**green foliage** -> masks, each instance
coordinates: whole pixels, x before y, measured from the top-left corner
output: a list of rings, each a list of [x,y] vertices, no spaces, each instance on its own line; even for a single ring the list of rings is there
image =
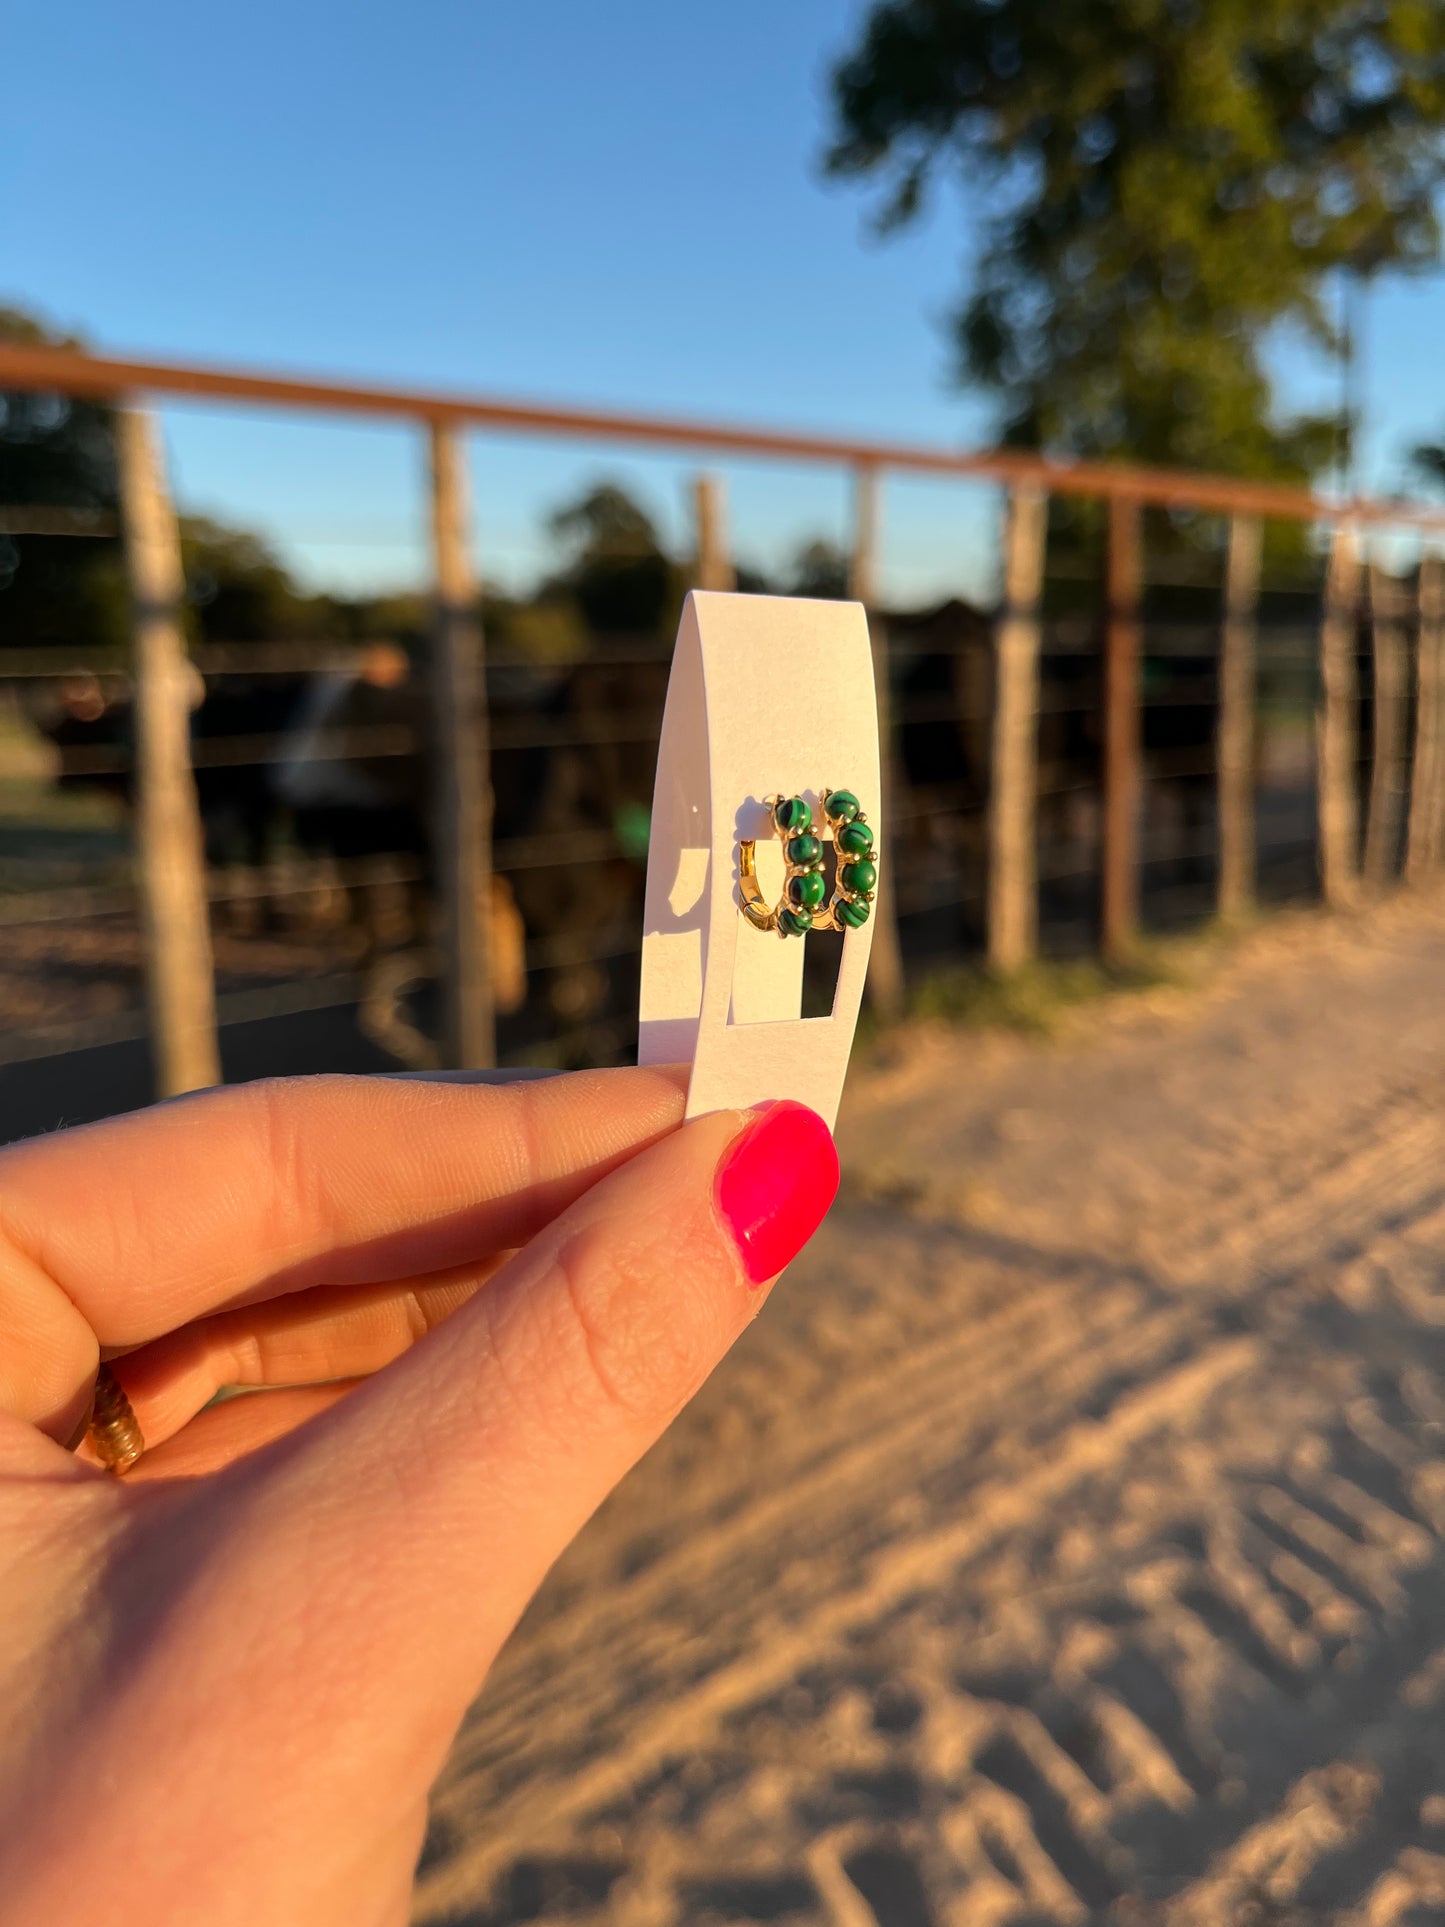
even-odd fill
[[[824,538],[815,538],[801,545],[795,556],[790,579],[785,592],[790,595],[819,599],[840,599],[848,596],[850,571],[849,558],[836,544]]]
[[[574,600],[567,593],[553,591],[525,600],[492,594],[483,597],[482,619],[489,651],[523,657],[539,664],[575,662],[588,653],[589,640],[585,624]]]
[[[1036,962],[1008,974],[968,967],[937,973],[925,980],[909,1001],[912,1016],[981,1028],[1001,1028],[1041,1036],[1053,1035],[1071,1010],[1128,993],[1177,985],[1182,981],[1178,966],[1169,962],[1162,946],[1143,948],[1129,962],[1112,964],[1092,959]]]
[[[180,518],[182,559],[188,598],[194,612],[193,626],[208,639],[227,642],[276,641],[331,633],[324,621],[318,629],[314,600],[298,594],[286,569],[261,536],[200,517]]]
[[[96,516],[105,535],[0,534],[0,647],[61,650],[89,668],[120,667],[129,653],[130,601],[117,527],[119,506],[112,409],[102,405],[18,392],[0,394],[0,509],[37,511],[20,522],[67,510]],[[574,661],[586,655],[594,636],[624,633],[670,636],[688,583],[688,569],[668,555],[647,512],[616,483],[600,482],[554,512],[547,526],[559,553],[559,567],[529,598],[487,594],[481,609],[491,644],[541,663]],[[192,641],[233,645],[310,640],[351,643],[388,638],[417,656],[427,648],[433,625],[433,600],[423,591],[359,599],[303,593],[264,536],[204,517],[179,517],[188,627]],[[845,594],[846,561],[830,544],[815,540],[798,550],[786,588],[789,593],[820,596]],[[0,339],[73,347],[83,345],[19,310],[0,307]],[[761,574],[739,570],[739,586],[768,591],[773,585]]]
[[[1435,443],[1423,443],[1415,446],[1410,453],[1410,464],[1414,479],[1433,492],[1445,488],[1445,444]]]
[[[1421,268],[1437,259],[1440,237],[1434,202],[1445,162],[1445,8],[1436,0],[1002,0],[879,0],[832,79],[836,123],[829,170],[884,184],[883,227],[911,220],[939,172],[954,172],[968,195],[987,194],[990,213],[970,295],[956,322],[962,373],[997,394],[1004,439],[1086,455],[1127,455],[1267,476],[1307,476],[1331,458],[1333,426],[1316,418],[1277,422],[1261,347],[1283,325],[1338,348],[1323,296],[1330,272]]]
[[[566,555],[562,571],[547,588],[571,595],[588,628],[597,633],[660,633],[674,625],[685,586],[680,572],[665,554],[651,519],[619,485],[602,482],[552,515],[548,530]]]
[[[22,532],[28,517],[21,515],[21,533],[0,533],[0,646],[75,648],[79,656],[100,660],[117,655],[124,648],[127,603],[117,539]],[[74,401],[53,394],[0,391],[0,510],[78,511],[112,525],[118,504],[111,410],[101,403]],[[0,340],[29,345],[78,346],[77,342],[17,308],[0,306]]]
[[[0,536],[0,646],[71,651],[76,662],[94,667],[121,664],[129,650],[130,601],[116,524],[119,508],[112,409],[47,393],[3,392],[0,396],[0,510],[20,510],[21,533]],[[206,518],[181,516],[180,531],[191,637],[211,641],[361,640],[379,635],[398,637],[415,646],[431,625],[430,603],[424,596],[369,603],[299,592],[284,564],[261,536]],[[19,309],[0,307],[0,340],[69,347],[83,345]],[[97,536],[23,532],[27,520],[41,526],[55,510],[95,515],[107,533]]]
[[[51,394],[11,391],[0,394],[0,504],[111,512],[118,506],[111,410],[103,404],[70,400]],[[80,344],[71,337],[48,330],[39,321],[19,309],[0,305],[0,341],[19,345],[75,348]]]

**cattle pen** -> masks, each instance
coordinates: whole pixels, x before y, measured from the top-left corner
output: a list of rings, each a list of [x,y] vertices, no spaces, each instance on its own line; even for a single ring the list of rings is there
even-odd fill
[[[414,426],[426,446],[433,618],[415,719],[372,729],[365,753],[420,756],[427,774],[427,882],[434,899],[435,1044],[430,1061],[464,1069],[498,1059],[495,933],[487,914],[505,880],[616,856],[617,824],[597,816],[503,830],[504,759],[561,745],[606,746],[651,773],[668,639],[594,651],[594,667],[638,670],[619,704],[593,699],[529,718],[527,694],[499,715],[496,677],[527,669],[487,651],[470,542],[465,439],[470,431],[829,467],[853,479],[850,591],[870,612],[896,859],[881,897],[869,992],[884,1017],[902,1012],[919,931],[946,927],[945,947],[964,941],[952,911],[965,902],[989,967],[1015,972],[1039,953],[1041,898],[1087,905],[1091,939],[1109,960],[1127,960],[1141,936],[1141,891],[1155,862],[1149,793],[1209,822],[1194,857],[1208,870],[1209,907],[1228,919],[1248,915],[1260,895],[1262,690],[1292,715],[1309,817],[1290,845],[1332,907],[1437,869],[1445,857],[1445,565],[1431,547],[1445,532],[1445,509],[1392,500],[1332,499],[1282,484],[997,451],[974,453],[92,356],[61,349],[0,345],[0,390],[101,402],[114,409],[120,533],[132,602],[133,741],[113,756],[130,786],[135,882],[0,892],[0,928],[10,933],[69,916],[133,914],[146,1010],[66,1032],[42,1025],[24,1051],[72,1049],[138,1021],[150,1039],[155,1093],[167,1096],[220,1079],[219,1030],[252,1010],[241,993],[218,993],[212,925],[217,905],[291,886],[208,865],[198,776],[275,757],[264,732],[197,735],[194,678],[226,674],[226,650],[187,644],[179,530],[155,410],[165,400],[387,419]],[[970,642],[967,611],[892,619],[880,600],[881,489],[902,474],[985,485],[1001,492],[999,597]],[[539,928],[522,907],[529,968],[595,967],[636,952],[642,936],[583,908],[573,929]],[[733,585],[721,479],[697,476],[692,581],[710,589]],[[0,506],[0,535],[97,535],[98,526],[44,503]],[[8,635],[0,652],[0,685],[73,673],[76,652],[32,649]],[[585,1007],[572,1062],[626,1055],[628,1028],[616,1002],[602,1020]],[[405,852],[371,850],[350,858],[346,879],[381,888],[413,882]],[[252,649],[251,672],[323,669],[336,651]],[[1265,584],[1271,529],[1297,532],[1286,585]],[[306,988],[290,1008],[358,995],[352,975]],[[1083,795],[1089,823],[1082,864],[1070,800]],[[86,753],[62,750],[62,770],[84,773]],[[359,753],[320,732],[320,755]]]

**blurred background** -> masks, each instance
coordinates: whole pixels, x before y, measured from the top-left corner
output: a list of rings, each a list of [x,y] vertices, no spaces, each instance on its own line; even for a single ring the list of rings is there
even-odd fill
[[[897,1923],[1445,1920],[1428,1599],[1438,1559],[1435,1259],[1445,799],[1444,15],[1434,0],[739,0],[730,8],[255,5],[234,15],[143,1],[30,10],[10,21],[0,173],[0,1141],[225,1078],[492,1063],[570,1068],[632,1059],[651,784],[673,635],[689,587],[864,600],[875,646],[892,838],[877,909],[868,1055],[844,1121],[845,1198],[804,1274],[831,1298],[782,1312],[586,1539],[536,1610],[438,1805],[420,1918]],[[1172,984],[1180,941],[1223,943],[1223,988],[1167,1033],[1112,1030],[1097,993]],[[878,1448],[828,1482],[870,1398]],[[837,957],[812,941],[807,1008],[823,1008]],[[1050,1039],[1007,1043],[969,1027],[999,1020]],[[1060,1043],[1054,1015],[1080,999],[1092,1014]]]
[[[188,664],[189,813],[200,821],[210,954],[177,967],[212,970],[225,1075],[490,1057],[565,1066],[629,1058],[653,752],[672,634],[689,584],[869,599],[889,701],[897,855],[877,992],[886,1015],[986,947],[994,625],[1002,578],[999,478],[850,461],[847,446],[989,447],[1146,462],[1347,493],[1416,494],[1438,481],[1438,33],[1429,8],[1288,8],[1256,37],[1207,6],[1143,8],[1132,26],[1084,10],[1066,34],[1026,7],[854,8],[818,3],[681,20],[661,6],[548,20],[423,6],[400,35],[384,14],[309,7],[187,30],[167,5],[17,25],[27,84],[8,105],[4,340],[391,385],[417,404],[371,420],[353,408],[163,394],[150,421],[167,535],[183,566],[174,623]],[[0,425],[0,728],[5,746],[0,918],[0,1127],[12,1134],[141,1102],[153,1089],[155,934],[131,881],[140,799],[134,624],[112,394],[11,389]],[[445,848],[429,693],[438,573],[424,397],[465,392],[833,438],[835,459],[490,425],[455,436],[467,609],[487,666],[463,722],[492,752],[491,849],[465,855],[489,946],[496,1030],[459,1046],[445,1019]],[[1230,515],[1147,500],[1135,611],[1144,621],[1139,723],[1144,842],[1121,856],[1152,928],[1207,920],[1219,905],[1219,637]],[[1105,797],[1106,500],[1054,494],[1043,562],[1036,858],[1044,953],[1082,955],[1097,947]],[[1269,520],[1247,605],[1255,895],[1309,897],[1318,876],[1312,723],[1328,530],[1307,514]],[[1372,553],[1414,603],[1420,532],[1384,522]],[[1361,629],[1359,756],[1368,763],[1372,657]]]

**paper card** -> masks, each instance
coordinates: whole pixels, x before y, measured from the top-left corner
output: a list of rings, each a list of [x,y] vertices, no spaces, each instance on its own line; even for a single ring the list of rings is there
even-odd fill
[[[756,838],[760,881],[770,899],[781,886],[783,862],[764,799],[779,794],[805,796],[822,827],[821,797],[828,788],[848,788],[858,796],[886,861],[873,667],[866,616],[861,604],[693,592],[684,605],[668,688],[651,825],[642,959],[639,1063],[692,1063],[686,1116],[792,1097],[835,1122],[859,1011],[872,936],[872,922],[845,934],[831,1016],[801,1017],[804,939],[760,931],[745,922],[739,906],[739,839]]]

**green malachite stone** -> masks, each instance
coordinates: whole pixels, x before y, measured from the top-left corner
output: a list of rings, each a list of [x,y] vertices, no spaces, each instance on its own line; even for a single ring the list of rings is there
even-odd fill
[[[830,818],[836,822],[851,823],[858,813],[860,806],[858,799],[853,793],[841,789],[830,791],[826,800],[826,811]]]
[[[811,826],[811,812],[805,800],[799,796],[780,800],[774,807],[774,820],[779,830],[786,835],[801,831]]]
[[[789,863],[797,865],[812,865],[821,858],[822,846],[818,838],[810,834],[803,834],[791,838],[786,845],[786,856]]]
[[[840,922],[849,927],[858,928],[867,922],[870,912],[870,906],[866,901],[853,902],[843,901],[838,904],[836,913]]]
[[[778,920],[779,926],[786,934],[805,935],[812,929],[811,913],[784,908],[779,914]]]
[[[794,905],[811,909],[821,905],[827,893],[827,886],[822,872],[810,870],[788,879],[788,895]]]
[[[836,845],[843,854],[855,857],[867,856],[873,848],[873,833],[867,824],[854,821],[841,827],[836,834]]]
[[[840,873],[840,881],[844,889],[854,893],[865,892],[874,888],[877,878],[876,866],[872,861],[865,858],[844,866]]]

